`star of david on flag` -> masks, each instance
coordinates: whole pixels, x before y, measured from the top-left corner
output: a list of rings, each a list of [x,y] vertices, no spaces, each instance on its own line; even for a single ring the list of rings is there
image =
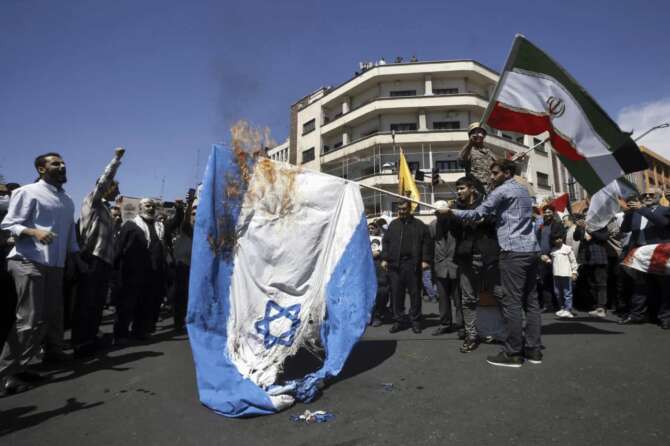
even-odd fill
[[[264,318],[255,323],[256,331],[264,337],[264,344],[266,349],[273,347],[277,343],[286,346],[290,346],[293,342],[295,336],[296,330],[300,323],[299,316],[301,305],[297,304],[285,308],[270,299],[266,306]],[[273,335],[272,322],[277,321],[283,322],[282,319],[287,319],[290,323],[288,329],[277,335]],[[286,324],[276,324],[282,329]]]
[[[376,279],[363,203],[358,185],[345,182],[340,178],[260,157],[236,146],[233,150],[215,145],[210,156],[203,180],[194,230],[187,323],[201,402],[218,413],[232,418],[275,413],[291,406],[296,401],[311,402],[328,381],[340,373],[352,349],[364,332],[370,318],[376,295]],[[324,358],[320,368],[295,379],[283,379],[285,362],[303,347]]]

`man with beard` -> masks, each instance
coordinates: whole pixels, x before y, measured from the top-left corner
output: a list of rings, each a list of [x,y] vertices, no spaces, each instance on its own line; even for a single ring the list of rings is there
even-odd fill
[[[139,203],[139,215],[123,224],[117,240],[114,265],[120,270],[121,290],[117,304],[117,317],[114,327],[114,338],[117,345],[128,344],[131,323],[133,337],[140,340],[147,339],[152,327],[156,302],[165,294],[165,256],[163,244],[164,225],[156,221],[156,206],[153,200],[144,197]]]
[[[10,332],[0,357],[1,390],[5,393],[13,393],[26,390],[31,386],[25,381],[35,376],[26,371],[27,364],[38,353],[43,342],[45,349],[44,361],[62,361],[68,358],[63,351],[63,272],[67,253],[78,251],[74,218],[74,204],[62,187],[67,180],[65,162],[59,154],[51,152],[37,157],[34,164],[39,176],[36,182],[16,189],[12,194],[7,214],[0,225],[2,229],[9,230],[15,239],[15,245],[8,255],[8,269],[14,279],[17,295],[16,322]]]
[[[388,332],[394,333],[400,331],[403,327],[406,317],[404,313],[404,304],[406,291],[410,296],[410,306],[409,315],[413,332],[417,334],[422,332],[421,321],[421,299],[420,292],[422,271],[430,268],[430,264],[433,260],[433,246],[429,231],[425,224],[411,215],[411,206],[409,201],[403,201],[398,204],[398,218],[392,221],[382,240],[382,259],[381,266],[384,270],[389,272],[394,323]]]
[[[87,356],[94,353],[101,345],[97,335],[107,294],[110,273],[114,259],[114,242],[115,222],[109,205],[119,194],[118,182],[113,180],[125,151],[121,148],[116,148],[114,157],[96,182],[95,188],[85,198],[81,206],[80,231],[82,243],[82,259],[87,265],[86,271],[80,279],[79,291],[75,302],[72,333],[72,343],[76,356]]]

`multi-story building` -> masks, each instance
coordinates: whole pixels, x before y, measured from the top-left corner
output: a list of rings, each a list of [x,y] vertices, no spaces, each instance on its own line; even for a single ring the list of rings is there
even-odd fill
[[[271,159],[276,161],[285,162],[289,162],[289,138],[285,142],[267,150],[266,155]]]
[[[648,163],[649,167],[648,169],[628,175],[628,177],[636,186],[641,191],[650,187],[655,187],[664,191],[670,190],[670,162],[666,158],[644,146],[640,146],[641,151]]]
[[[378,65],[335,87],[324,87],[296,102],[291,108],[291,129],[288,145],[288,162],[394,192],[398,188],[397,164],[401,147],[412,170],[420,169],[429,174],[434,167],[439,168],[440,184],[434,187],[428,174],[423,182],[417,182],[424,202],[431,203],[437,200],[455,198],[454,182],[465,173],[459,158],[459,152],[468,140],[467,128],[470,123],[481,120],[498,79],[496,72],[473,60],[421,62]],[[568,190],[570,178],[552,153],[548,142],[531,151],[522,165],[522,174],[534,188],[538,202]],[[518,134],[497,132],[486,137],[486,144],[501,157],[509,157],[528,150],[543,139]],[[369,217],[393,210],[396,198],[368,189],[361,189]],[[582,198],[581,194],[574,193],[576,199]]]

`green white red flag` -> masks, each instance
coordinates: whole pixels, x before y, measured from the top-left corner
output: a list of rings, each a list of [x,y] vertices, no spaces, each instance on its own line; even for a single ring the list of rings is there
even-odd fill
[[[621,131],[617,125],[586,91],[559,65],[522,35],[517,35],[504,69],[483,120],[488,126],[496,129],[534,135],[549,131],[551,144],[564,165],[581,185],[592,194],[624,174],[646,169],[647,164],[638,147],[628,134]]]

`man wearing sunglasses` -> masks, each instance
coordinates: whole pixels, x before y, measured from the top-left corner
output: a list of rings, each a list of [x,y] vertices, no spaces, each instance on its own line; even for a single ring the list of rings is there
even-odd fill
[[[649,309],[653,319],[654,313],[662,329],[670,329],[670,277],[665,275],[646,274],[634,271],[635,286],[631,301],[631,309],[630,314],[619,321],[620,324],[632,324],[646,322]],[[670,243],[670,207],[658,205],[661,198],[661,191],[654,189],[649,189],[639,196],[641,204],[634,202],[629,203],[622,225],[622,231],[627,232],[631,230],[633,221],[636,214],[646,219],[647,223],[641,233],[645,244]]]

